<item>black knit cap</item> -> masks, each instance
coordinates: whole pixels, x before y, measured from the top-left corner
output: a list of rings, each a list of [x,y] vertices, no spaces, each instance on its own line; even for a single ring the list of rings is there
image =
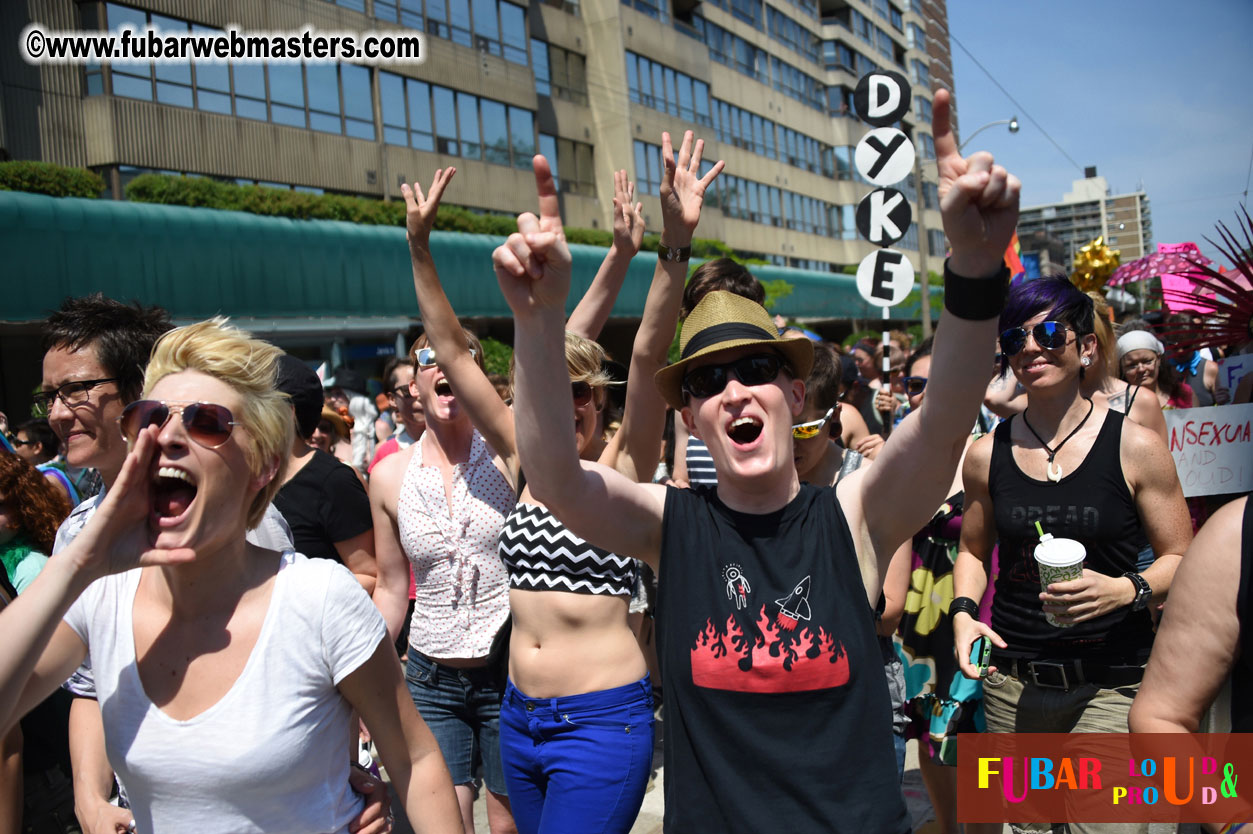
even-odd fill
[[[324,400],[323,387],[315,372],[302,360],[286,353],[278,359],[275,383],[275,389],[290,396],[294,409],[297,430],[302,438],[309,438],[317,426],[320,418]]]

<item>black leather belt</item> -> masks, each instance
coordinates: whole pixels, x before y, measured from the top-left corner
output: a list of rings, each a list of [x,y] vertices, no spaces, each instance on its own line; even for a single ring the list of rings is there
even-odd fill
[[[1029,660],[1003,656],[993,652],[990,663],[1000,671],[1023,682],[1044,688],[1069,690],[1085,684],[1092,684],[1102,688],[1117,688],[1138,683],[1143,679],[1144,665],[1130,663],[1119,663],[1115,664],[1077,659],[1049,660]]]

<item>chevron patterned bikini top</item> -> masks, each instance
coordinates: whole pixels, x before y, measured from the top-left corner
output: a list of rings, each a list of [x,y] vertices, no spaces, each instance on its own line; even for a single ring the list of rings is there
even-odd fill
[[[597,595],[630,596],[634,586],[636,570],[633,558],[618,555],[592,545],[572,533],[545,508],[525,503],[518,503],[506,521],[500,535],[499,554],[509,573],[511,587],[524,590],[557,591]]]

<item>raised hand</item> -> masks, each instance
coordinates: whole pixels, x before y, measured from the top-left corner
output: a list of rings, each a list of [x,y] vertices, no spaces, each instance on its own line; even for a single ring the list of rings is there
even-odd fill
[[[966,159],[961,156],[950,122],[951,94],[946,90],[938,90],[934,98],[932,125],[939,172],[939,195],[945,233],[952,245],[951,269],[957,274],[974,278],[989,277],[998,270],[1017,223],[1021,182],[996,163],[988,152],[976,152]]]
[[[101,504],[99,509],[80,534],[64,552],[68,558],[72,558],[89,581],[111,574],[124,572],[136,567],[185,563],[195,559],[195,552],[189,548],[164,548],[156,546],[149,522],[152,503],[151,489],[160,453],[159,436],[162,427],[153,425],[140,431],[116,481]]]
[[[428,193],[424,196],[420,183],[416,182],[412,185],[402,184],[401,190],[406,206],[406,234],[411,247],[428,248],[430,232],[434,224],[438,208],[444,190],[455,174],[457,169],[451,167],[446,169],[437,169]]]
[[[704,145],[704,140],[696,140],[693,148],[694,132],[686,130],[676,164],[670,133],[662,133],[662,154],[665,171],[660,190],[660,199],[664,225],[664,244],[673,247],[689,246],[699,221],[705,192],[726,165],[720,159],[704,177],[698,176]]]
[[[493,263],[502,291],[516,316],[557,309],[563,311],[570,284],[571,258],[564,234],[556,188],[548,162],[542,155],[536,155],[533,160],[540,216],[528,212],[518,216],[518,232],[509,236],[505,243],[493,252]]]
[[[635,184],[629,180],[626,170],[619,170],[614,173],[615,194],[613,200],[614,209],[613,222],[613,247],[626,256],[633,257],[639,250],[645,230],[642,203],[634,202]]]

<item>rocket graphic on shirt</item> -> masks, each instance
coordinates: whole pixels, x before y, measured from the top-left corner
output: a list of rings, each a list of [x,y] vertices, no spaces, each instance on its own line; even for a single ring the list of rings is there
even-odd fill
[[[811,612],[808,600],[811,578],[806,575],[795,587],[789,596],[774,601],[781,607],[776,619],[776,623],[780,628],[790,631],[794,629],[800,621],[809,621],[811,617]]]
[[[733,600],[734,610],[721,625],[707,619],[690,650],[692,679],[696,685],[704,688],[744,692],[771,693],[798,692],[841,687],[850,680],[849,658],[841,640],[825,628],[809,625],[800,628],[800,622],[810,623],[812,616],[810,605],[811,577],[807,575],[793,586],[791,592],[774,603],[779,609],[772,618],[768,605],[760,605],[755,616],[749,609],[740,614],[741,598],[734,583],[727,583],[727,595]]]

